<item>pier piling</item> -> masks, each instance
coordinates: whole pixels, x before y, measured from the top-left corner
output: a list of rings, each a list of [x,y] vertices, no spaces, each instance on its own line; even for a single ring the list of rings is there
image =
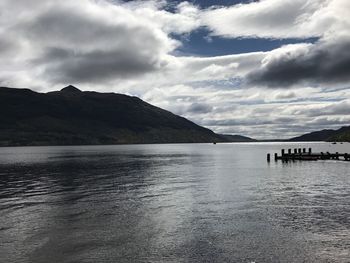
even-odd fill
[[[294,149],[294,153],[292,153],[292,149],[287,149],[288,153],[286,155],[286,151],[285,149],[281,149],[281,154],[279,157],[277,152],[274,155],[274,159],[275,161],[282,160],[283,162],[296,161],[294,160],[307,161],[327,160],[350,161],[350,154],[348,153],[341,153],[337,152],[333,153],[327,152],[314,153],[312,152],[312,148],[297,148],[299,149]],[[267,155],[267,161],[270,162],[271,160],[271,155],[269,152]]]

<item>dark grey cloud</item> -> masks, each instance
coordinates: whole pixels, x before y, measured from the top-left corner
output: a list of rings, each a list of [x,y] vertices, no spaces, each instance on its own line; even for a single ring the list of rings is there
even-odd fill
[[[99,21],[98,19],[78,10],[69,10],[68,7],[58,5],[54,8],[50,8],[39,13],[25,24],[21,26],[23,33],[35,41],[36,40],[47,42],[63,42],[79,43],[79,41],[95,41],[103,38],[111,41],[114,36],[113,33],[122,33],[125,28],[118,25],[112,25],[107,23],[103,18]],[[80,42],[80,44],[86,44],[86,42]],[[95,40],[91,38],[95,36]]]
[[[11,48],[11,46],[9,42],[3,39],[0,39],[0,54],[2,54],[8,52]]]
[[[124,78],[141,74],[156,70],[160,66],[156,58],[154,58],[135,54],[134,50],[114,50],[110,51],[106,50],[95,50],[91,52],[77,52],[73,50],[67,50],[55,48],[50,48],[42,58],[40,58],[41,62],[45,64],[45,68],[44,75],[53,82],[93,82],[118,78]],[[37,63],[36,59],[33,63]]]
[[[271,60],[263,67],[248,74],[247,78],[248,84],[260,85],[283,88],[284,87],[289,87],[296,84],[303,83],[307,83],[313,85],[328,83],[340,83],[350,81],[350,39],[338,39],[331,43],[318,43],[305,50],[304,52],[300,52],[295,55],[291,55],[290,52]]]
[[[1,35],[0,33],[0,54],[2,58],[6,58],[5,57],[12,54],[16,52],[20,47],[19,43],[16,42],[4,35]]]
[[[203,103],[193,103],[192,106],[191,104],[187,110],[188,113],[196,113],[194,114],[208,113],[212,111],[213,109],[213,107],[207,104]]]

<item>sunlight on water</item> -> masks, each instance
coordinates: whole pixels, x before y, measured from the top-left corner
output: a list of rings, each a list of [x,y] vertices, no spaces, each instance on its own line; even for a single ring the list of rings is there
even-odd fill
[[[0,148],[0,254],[3,262],[238,262],[348,262],[350,242],[350,225],[349,180],[350,162],[327,161],[284,163],[266,162],[266,154],[301,146],[293,144],[259,143],[253,144],[210,144],[50,147]],[[302,147],[312,147],[314,151],[350,152],[350,144],[334,145],[326,143],[302,144]]]

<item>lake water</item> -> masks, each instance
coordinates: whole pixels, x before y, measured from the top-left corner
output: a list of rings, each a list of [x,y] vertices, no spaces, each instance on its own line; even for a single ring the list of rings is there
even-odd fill
[[[254,143],[250,144],[193,144],[159,145],[53,147],[0,148],[0,262],[163,262],[350,262],[350,162],[327,161],[284,163],[266,162],[266,154],[279,151],[283,148],[312,147],[314,151],[350,152],[350,144],[308,143],[302,144]]]

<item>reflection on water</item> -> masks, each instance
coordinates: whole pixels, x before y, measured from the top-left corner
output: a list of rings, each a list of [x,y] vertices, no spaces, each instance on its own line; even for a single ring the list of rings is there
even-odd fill
[[[348,262],[350,242],[349,163],[332,161],[283,163],[266,163],[266,153],[294,146],[277,144],[201,144],[185,145],[143,145],[125,146],[0,148],[0,253],[2,262]],[[322,144],[306,144],[316,150],[350,152],[350,146]]]

